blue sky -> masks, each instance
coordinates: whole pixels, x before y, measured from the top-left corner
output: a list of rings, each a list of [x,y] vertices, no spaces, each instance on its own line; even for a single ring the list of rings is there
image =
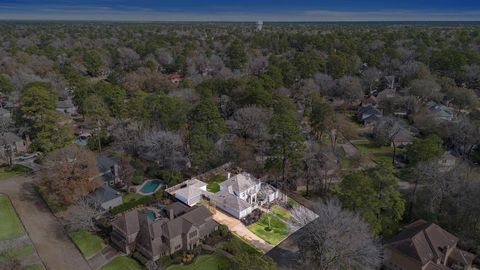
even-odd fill
[[[379,21],[388,20],[392,21],[417,20],[471,20],[480,21],[480,0],[369,0],[289,0],[239,0],[235,1],[215,0],[73,0],[0,0],[0,19],[45,19],[68,20],[120,20],[173,21],[177,20],[186,21],[252,21],[256,20],[275,21]]]

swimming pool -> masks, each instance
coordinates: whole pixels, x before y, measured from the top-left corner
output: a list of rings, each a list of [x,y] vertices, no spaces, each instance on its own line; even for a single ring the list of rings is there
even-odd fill
[[[147,181],[143,186],[141,189],[141,192],[145,194],[149,194],[155,192],[161,184],[162,184],[160,180],[156,179],[150,179],[152,180],[147,180]]]
[[[155,212],[150,210],[145,210],[144,213],[150,220],[156,220],[157,217]]]

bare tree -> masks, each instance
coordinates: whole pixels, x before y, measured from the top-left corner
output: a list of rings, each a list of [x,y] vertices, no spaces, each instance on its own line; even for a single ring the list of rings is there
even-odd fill
[[[182,139],[178,133],[160,130],[150,130],[145,132],[144,131],[139,147],[138,154],[145,159],[155,161],[160,167],[184,169],[188,162],[185,145]]]
[[[82,197],[73,205],[68,209],[66,214],[63,219],[63,223],[67,230],[71,232],[79,230],[89,230],[87,231],[95,230],[95,219],[101,216],[103,213],[99,204],[99,203],[85,197]]]
[[[307,141],[307,148],[303,162],[303,169],[299,176],[305,180],[306,188],[306,194],[308,195],[312,187],[315,191],[319,191],[325,193],[328,189],[332,181],[336,177],[335,172],[339,169],[336,157],[327,147],[322,148],[316,141]]]
[[[271,112],[262,108],[254,106],[250,106],[237,110],[234,114],[234,121],[235,119],[237,133],[246,140],[250,139],[258,141],[260,140],[264,140],[268,134],[268,123],[271,117]]]
[[[305,211],[298,209],[293,210],[292,222],[296,222],[300,226],[304,226],[299,232],[300,236],[298,240],[299,254],[304,267],[308,269],[330,270],[347,269],[375,269],[379,267],[381,263],[381,247],[378,242],[370,233],[370,228],[358,215],[348,211],[342,210],[340,203],[337,199],[333,199],[325,204],[321,204],[314,209],[318,216],[315,220],[311,221],[311,216],[305,215]]]
[[[376,143],[380,145],[384,145],[388,144],[393,146],[392,163],[393,164],[395,163],[395,159],[397,147],[397,139],[402,131],[407,132],[404,127],[406,124],[401,120],[395,117],[382,117],[377,123],[374,128],[373,132]]]

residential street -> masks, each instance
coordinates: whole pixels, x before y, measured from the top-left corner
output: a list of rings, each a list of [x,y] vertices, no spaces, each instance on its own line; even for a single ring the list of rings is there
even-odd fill
[[[35,191],[32,183],[33,179],[31,176],[21,176],[4,180],[0,180],[0,193],[4,193],[8,195],[26,229],[29,236],[38,252],[39,255],[47,269],[56,270],[90,270],[89,265],[65,233],[62,226],[51,212],[43,201]]]

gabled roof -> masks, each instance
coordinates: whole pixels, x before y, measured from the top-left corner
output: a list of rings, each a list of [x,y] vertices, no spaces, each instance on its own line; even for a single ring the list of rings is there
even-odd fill
[[[105,184],[104,184],[93,192],[87,196],[96,202],[103,203],[110,201],[119,197],[121,197],[121,194],[112,188]]]
[[[122,231],[127,235],[131,235],[136,233],[138,232],[140,227],[139,228],[138,210],[135,209],[130,211],[123,213],[116,218],[112,223],[112,225],[116,227]]]
[[[228,189],[229,185],[230,186],[232,187],[232,191],[239,193],[247,190],[253,186],[257,185],[259,182],[256,178],[249,174],[244,172],[241,173],[236,175],[232,177],[221,183],[220,184],[224,189]]]
[[[192,186],[188,186],[186,187],[185,187],[176,191],[175,194],[181,195],[183,197],[187,199],[188,199],[200,196],[203,192],[202,190],[196,187]]]
[[[213,195],[213,200],[218,204],[226,205],[230,208],[240,212],[251,207],[251,205],[233,194],[229,193],[228,189],[222,189],[224,190],[218,192]]]
[[[406,256],[418,261],[423,265],[437,258],[442,258],[446,249],[453,246],[458,242],[458,238],[449,233],[434,223],[428,223],[423,220],[418,220],[407,226],[398,234],[391,239],[387,245],[387,247],[392,248],[397,250]]]

